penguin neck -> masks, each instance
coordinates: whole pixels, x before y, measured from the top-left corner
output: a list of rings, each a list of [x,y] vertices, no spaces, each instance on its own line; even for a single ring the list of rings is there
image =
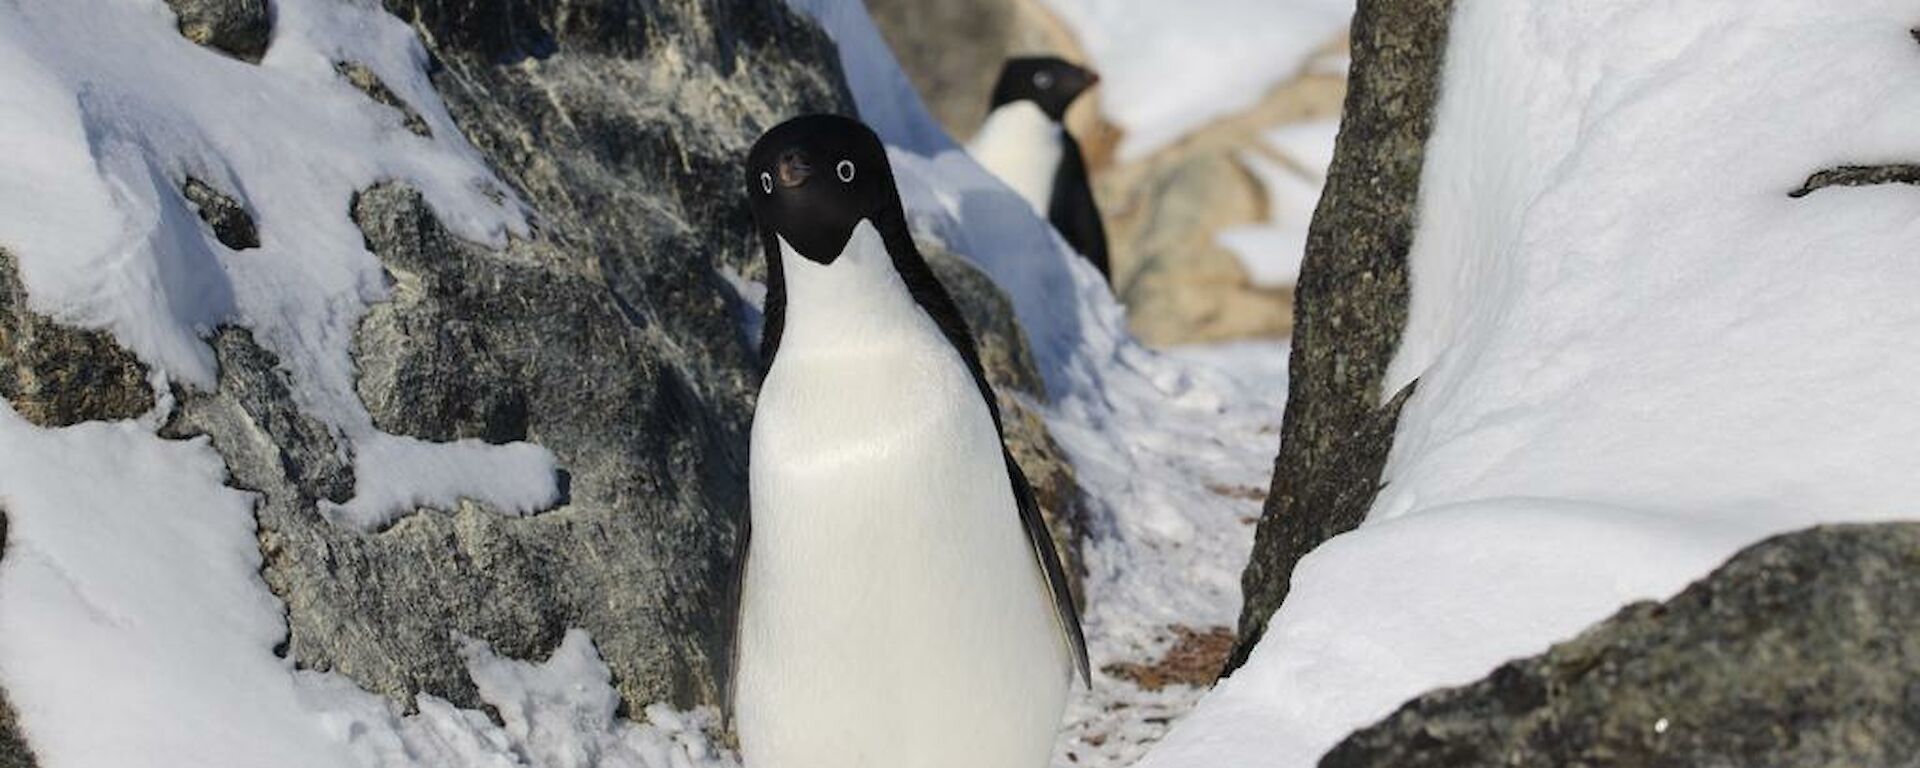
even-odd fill
[[[1037,213],[1044,217],[1050,204],[1053,183],[1063,152],[1062,127],[1032,101],[1022,100],[1000,105],[992,110],[968,146],[970,154],[1027,200]]]
[[[841,254],[831,264],[819,264],[799,254],[783,237],[778,240],[786,294],[784,327],[779,354],[855,352],[924,337],[929,329],[937,330],[900,275],[880,233],[869,219],[858,222]]]

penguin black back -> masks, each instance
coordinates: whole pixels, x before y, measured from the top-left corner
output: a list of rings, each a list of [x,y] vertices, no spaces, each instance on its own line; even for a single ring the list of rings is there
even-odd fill
[[[1090,261],[1103,275],[1111,280],[1107,239],[1088,176],[1080,145],[1062,125],[1059,134],[1062,146],[1059,163],[1054,172],[1046,213],[1049,221],[1070,245]],[[1061,122],[1071,104],[1100,80],[1095,73],[1056,57],[1017,57],[1006,60],[994,89],[990,109],[1020,101],[1030,101],[1055,123]]]

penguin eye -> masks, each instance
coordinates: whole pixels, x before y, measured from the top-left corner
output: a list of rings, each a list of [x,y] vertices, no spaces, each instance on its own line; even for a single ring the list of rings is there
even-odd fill
[[[836,174],[840,181],[844,183],[849,183],[855,178],[855,166],[850,160],[842,159],[836,166]]]
[[[763,171],[760,175],[760,182],[764,193],[771,195],[773,189],[773,180],[770,173]]]
[[[1038,88],[1043,90],[1050,89],[1054,82],[1054,77],[1052,73],[1047,71],[1036,71],[1032,78],[1033,84]]]

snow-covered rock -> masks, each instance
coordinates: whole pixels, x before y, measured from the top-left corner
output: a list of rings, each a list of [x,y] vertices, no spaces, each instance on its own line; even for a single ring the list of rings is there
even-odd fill
[[[1907,166],[1920,151],[1910,127],[1916,114],[1914,0],[1812,4],[1790,0],[1691,4],[1622,0],[1576,4],[1375,0],[1362,3],[1356,25],[1353,96],[1302,281],[1338,280],[1330,317],[1353,322],[1350,335],[1296,336],[1295,382],[1276,498],[1248,584],[1281,602],[1247,661],[1160,745],[1146,766],[1311,766],[1344,737],[1432,688],[1470,683],[1511,658],[1537,654],[1635,601],[1670,597],[1756,540],[1817,524],[1912,519],[1920,487],[1920,412],[1909,393],[1920,376],[1918,270],[1908,254],[1920,234],[1919,199],[1897,169],[1810,191],[1845,166]],[[1343,247],[1381,252],[1378,268],[1328,272],[1325,236],[1351,219],[1375,222]],[[1343,174],[1361,150],[1382,163],[1376,195],[1338,201]],[[1405,38],[1385,60],[1367,42],[1389,25]],[[1414,106],[1398,127],[1368,120],[1389,105]],[[1390,60],[1398,76],[1369,83],[1366,72]],[[1736,707],[1721,728],[1749,728]],[[1346,378],[1331,401],[1313,391]]]
[[[1777,537],[1751,547],[1667,602],[1640,602],[1541,655],[1509,662],[1478,682],[1420,696],[1386,719],[1347,738],[1321,761],[1324,768],[1437,768],[1445,766],[1882,766],[1904,765],[1920,752],[1920,612],[1920,526],[1910,523],[1822,527]]]

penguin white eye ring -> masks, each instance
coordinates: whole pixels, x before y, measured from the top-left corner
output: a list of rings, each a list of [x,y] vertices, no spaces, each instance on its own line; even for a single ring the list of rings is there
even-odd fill
[[[765,194],[772,194],[773,190],[773,180],[770,173],[763,171],[760,175],[761,186]]]
[[[1051,88],[1054,82],[1054,78],[1053,73],[1043,70],[1034,72],[1032,80],[1035,86],[1043,90]]]
[[[836,166],[836,176],[844,183],[850,183],[854,179],[856,170],[854,165],[850,160],[842,159]]]

